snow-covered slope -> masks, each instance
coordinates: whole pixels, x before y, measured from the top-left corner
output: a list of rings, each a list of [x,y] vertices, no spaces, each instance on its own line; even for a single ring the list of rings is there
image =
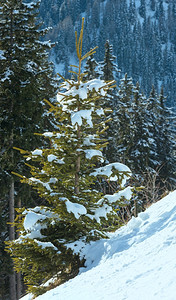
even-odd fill
[[[92,300],[176,300],[176,286],[175,282],[176,274],[176,191],[174,191],[160,201],[154,204],[136,218],[132,218],[128,224],[110,235],[110,239],[96,242],[87,248],[87,269],[82,269],[80,275],[64,284],[36,298],[36,300]],[[31,300],[32,296],[28,295],[22,298],[24,300]]]

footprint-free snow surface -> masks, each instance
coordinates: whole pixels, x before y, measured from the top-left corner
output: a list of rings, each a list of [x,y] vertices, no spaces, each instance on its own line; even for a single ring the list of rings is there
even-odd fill
[[[110,239],[98,241],[88,246],[85,253],[87,259],[87,268],[81,270],[78,276],[62,285],[36,298],[36,300],[176,300],[176,190],[164,198],[151,206],[144,212],[139,214],[138,218],[132,218],[127,225],[122,227],[114,233],[110,235]],[[24,300],[31,300],[32,296],[28,295],[22,298]]]

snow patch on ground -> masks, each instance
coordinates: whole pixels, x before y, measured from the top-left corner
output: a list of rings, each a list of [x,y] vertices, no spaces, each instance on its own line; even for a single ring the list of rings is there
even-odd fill
[[[36,300],[56,300],[60,299],[65,300],[110,300],[140,300],[176,300],[175,280],[176,276],[176,261],[175,257],[176,249],[176,191],[174,191],[160,201],[154,204],[136,218],[132,218],[125,226],[113,233],[109,234],[110,240],[103,239],[97,242],[93,242],[83,250],[87,260],[87,268],[82,268],[78,276],[62,285],[36,298]],[[22,298],[24,300],[31,300],[32,296],[28,295]]]

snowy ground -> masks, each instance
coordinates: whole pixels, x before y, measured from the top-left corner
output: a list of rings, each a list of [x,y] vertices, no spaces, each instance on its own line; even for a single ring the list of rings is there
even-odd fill
[[[87,251],[88,265],[87,269],[81,270],[80,275],[64,284],[36,298],[36,300],[117,300],[176,300],[176,203],[176,190],[160,201],[154,204],[136,218],[134,218],[125,226],[113,233],[109,240],[101,240],[91,245]],[[31,300],[32,296],[28,295],[22,298],[24,300]]]

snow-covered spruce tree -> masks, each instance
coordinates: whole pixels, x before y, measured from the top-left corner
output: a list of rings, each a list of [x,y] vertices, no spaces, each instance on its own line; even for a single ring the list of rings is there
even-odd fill
[[[118,70],[117,66],[115,62],[116,58],[113,54],[112,44],[111,46],[108,40],[107,40],[105,44],[105,51],[104,60],[102,64],[102,70],[103,74],[102,75],[102,79],[104,79],[106,81],[114,80],[114,73],[118,71]]]
[[[20,155],[13,155],[12,146],[17,145],[27,147],[32,144],[34,148],[38,142],[37,137],[32,135],[38,128],[42,128],[47,118],[41,118],[44,111],[41,102],[43,98],[50,98],[54,96],[56,90],[54,84],[51,65],[48,61],[48,51],[51,47],[50,43],[42,42],[41,38],[48,30],[40,30],[40,25],[37,19],[39,2],[25,3],[21,0],[2,0],[0,8],[0,49],[1,53],[0,58],[0,102],[1,110],[0,114],[1,142],[2,155],[0,161],[3,174],[6,175],[6,183],[11,182],[9,174],[14,170],[14,166],[18,165],[19,171]]]
[[[141,184],[144,188],[139,196],[139,200],[142,199],[142,206],[144,206],[148,203],[156,202],[166,190],[171,190],[175,185],[175,158],[174,154],[175,144],[175,133],[173,129],[173,121],[175,118],[174,114],[171,109],[165,107],[165,99],[162,88],[159,97],[155,92],[154,86],[152,89],[149,98],[141,102],[142,106],[138,105],[136,108],[136,112],[138,116],[135,123],[138,129],[136,138],[135,136],[136,143],[132,149],[131,154],[134,158],[132,159],[134,167],[131,164],[129,158],[129,166],[135,170],[135,174],[138,174],[138,178]],[[142,121],[141,126],[138,122],[138,119]],[[134,157],[135,152],[133,149],[136,149],[136,157]],[[144,110],[140,111],[143,105]],[[137,138],[141,136],[143,139]]]
[[[131,138],[129,144],[126,145],[125,149],[121,150],[127,152],[128,162],[133,174],[132,179],[133,177],[133,184],[137,186],[145,186],[144,182],[146,178],[146,174],[150,174],[149,169],[149,157],[150,153],[149,132],[148,120],[147,116],[148,114],[146,102],[146,97],[140,93],[140,88],[138,83],[133,87],[130,107],[127,113],[130,114],[130,122],[127,127],[129,126],[131,132],[130,136]],[[134,197],[131,210],[135,217],[139,212],[143,210],[146,202],[146,196],[145,192],[146,188],[143,189]]]
[[[162,89],[159,97],[155,91],[154,85],[147,100],[147,104],[146,119],[148,120],[149,142],[150,150],[148,164],[150,170],[160,169],[160,173],[162,169],[161,181],[169,179],[170,175],[174,173],[173,168],[170,164],[169,161],[173,164],[174,160],[174,132],[172,129],[174,116],[173,118],[171,110],[165,107],[165,101]],[[169,172],[171,174],[168,176]]]
[[[109,81],[115,80],[115,82],[118,78],[118,72],[120,71],[118,68],[117,64],[115,63],[116,59],[116,56],[113,55],[113,50],[112,46],[109,42],[108,39],[105,44],[105,51],[104,60],[101,64],[100,66],[101,72],[102,73],[100,78],[108,82]],[[117,89],[115,85],[113,88],[114,89],[109,90],[107,96],[106,94],[106,98],[107,106],[110,106],[113,110],[116,109],[117,109],[118,102],[117,95]]]
[[[104,98],[105,102],[104,106],[106,107],[110,107],[112,111],[111,112],[111,117],[112,119],[106,132],[106,136],[108,141],[108,144],[105,150],[104,149],[104,154],[107,160],[111,162],[117,160],[113,160],[112,155],[112,151],[115,151],[114,137],[114,133],[116,130],[117,125],[116,120],[116,115],[118,108],[118,103],[117,88],[115,84],[113,88],[113,89],[109,90]],[[118,76],[117,75],[119,71],[116,62],[115,64],[116,58],[113,54],[113,49],[108,40],[107,40],[105,44],[105,51],[104,60],[101,64],[101,70],[102,74],[100,78],[106,81],[117,80]]]
[[[125,76],[121,81],[119,88],[118,95],[118,109],[114,111],[113,118],[113,124],[111,134],[111,142],[108,146],[109,152],[107,152],[107,158],[112,162],[117,160],[123,163],[128,164],[133,174],[133,181],[136,186],[139,186],[143,175],[144,171],[148,170],[148,165],[150,149],[149,138],[149,132],[148,119],[146,118],[147,112],[146,98],[140,92],[139,84],[133,85],[131,77],[129,79],[126,73]],[[137,213],[141,208],[141,197],[133,199],[135,206],[134,215],[137,215]]]
[[[52,277],[56,276],[57,285],[73,277],[78,273],[79,267],[84,265],[84,246],[89,242],[108,237],[107,232],[116,228],[122,223],[117,216],[117,211],[121,205],[127,205],[131,199],[133,187],[123,187],[131,173],[128,167],[119,163],[104,165],[102,150],[106,145],[106,141],[100,137],[106,129],[108,120],[107,111],[101,107],[101,100],[105,95],[114,82],[107,83],[103,80],[95,79],[86,82],[82,81],[85,73],[81,73],[81,65],[83,60],[93,53],[94,49],[82,56],[83,28],[83,22],[79,40],[76,32],[76,48],[79,63],[74,73],[77,77],[76,81],[64,79],[58,94],[58,101],[56,105],[50,104],[50,111],[58,125],[57,131],[43,133],[44,137],[50,140],[51,147],[47,149],[36,149],[31,152],[20,149],[30,166],[32,176],[28,178],[21,175],[22,181],[32,185],[38,192],[40,196],[45,199],[48,205],[27,209],[22,212],[22,220],[19,225],[20,237],[13,242],[9,242],[9,248],[17,270],[22,270],[29,291],[35,294],[41,293],[48,288],[39,286]],[[97,177],[105,178],[111,181],[118,181],[119,189],[112,195],[105,195],[94,188]]]
[[[118,109],[114,117],[115,121],[114,132],[112,132],[113,141],[114,149],[113,148],[109,155],[112,156],[114,161],[118,160],[119,161],[126,164],[128,162],[129,156],[129,152],[133,142],[132,115],[132,107],[131,109],[133,96],[134,86],[132,82],[132,78],[128,78],[127,74],[125,74],[125,76],[121,81],[119,86],[118,95]]]
[[[51,48],[49,43],[41,41],[41,37],[48,31],[40,29],[40,25],[37,17],[39,5],[39,1],[28,3],[21,0],[2,0],[0,4],[0,105],[1,109],[0,114],[0,184],[0,195],[3,212],[6,233],[2,233],[5,240],[8,230],[6,221],[14,222],[14,204],[16,208],[21,201],[23,205],[31,205],[32,200],[30,187],[20,184],[16,177],[11,175],[11,171],[20,170],[23,174],[27,175],[28,171],[24,164],[24,158],[18,153],[14,153],[13,146],[24,147],[33,150],[39,143],[40,137],[34,136],[33,133],[40,130],[48,123],[48,119],[42,117],[44,110],[41,101],[45,98],[52,98],[55,94],[55,89],[52,74],[52,68],[48,60],[48,50]],[[15,282],[11,276],[9,283],[14,282],[11,294],[11,299],[15,299]],[[9,238],[13,239],[15,235],[15,228],[9,225]],[[4,282],[0,279],[0,285]],[[0,268],[2,271],[1,264],[0,260]]]
[[[149,140],[150,151],[149,156],[148,165],[150,170],[156,170],[156,169],[158,165],[158,157],[157,146],[158,130],[158,113],[159,115],[158,106],[158,101],[156,92],[154,87],[153,85],[149,96],[147,99],[147,114],[146,116],[148,120]]]
[[[175,166],[176,164],[175,159],[175,155],[174,153],[176,148],[175,139],[175,132],[174,128],[175,114],[171,108],[167,108],[165,102],[166,102],[166,98],[164,95],[163,87],[162,86],[160,93],[160,95],[156,98],[158,98],[157,105],[158,103],[157,112],[157,133],[155,137],[156,139],[156,146],[158,157],[158,161],[159,177],[161,180],[161,186],[162,184],[162,180],[166,185],[168,189],[171,189],[175,184],[176,174],[176,170]]]
[[[148,119],[146,118],[147,114],[146,97],[140,93],[140,87],[138,83],[134,86],[133,91],[133,96],[131,100],[131,104],[130,113],[131,117],[130,120],[130,124],[132,136],[131,141],[131,145],[129,145],[128,153],[129,165],[130,165],[133,172],[135,174],[141,175],[142,173],[148,169],[149,157],[150,152],[148,123]]]
[[[150,96],[147,100],[145,96],[141,94],[139,84],[134,85],[131,78],[128,78],[127,73],[121,81],[119,86],[118,97],[119,109],[117,110],[115,118],[116,122],[115,132],[112,134],[115,146],[115,150],[113,155],[114,159],[118,160],[126,164],[127,162],[134,174],[141,174],[149,168],[153,168],[153,156],[156,155],[156,143],[154,139],[155,135],[157,131],[156,114],[156,105],[154,96]]]
[[[100,76],[100,73],[99,66],[97,62],[93,56],[93,53],[92,55],[88,57],[85,65],[85,71],[86,75],[85,73],[84,78],[86,80],[91,80],[97,78],[101,77]]]

